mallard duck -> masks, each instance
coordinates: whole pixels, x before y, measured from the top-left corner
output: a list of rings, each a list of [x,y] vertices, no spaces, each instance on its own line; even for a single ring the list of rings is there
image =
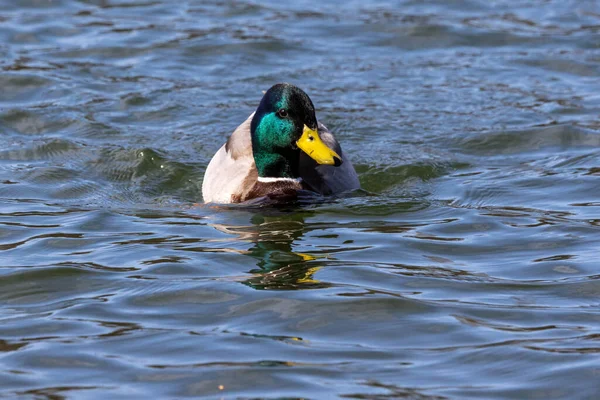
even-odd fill
[[[317,120],[313,103],[306,93],[292,84],[281,83],[273,86],[265,93],[257,109],[232,134],[227,141],[212,158],[206,170],[202,187],[203,198],[206,203],[238,203],[266,196],[270,198],[292,198],[300,190],[307,190],[323,195],[336,194],[360,188],[357,174],[353,166],[343,152],[340,145],[331,132]]]

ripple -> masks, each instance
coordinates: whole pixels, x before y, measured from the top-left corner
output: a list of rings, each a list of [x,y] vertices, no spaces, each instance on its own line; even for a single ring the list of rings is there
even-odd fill
[[[33,98],[37,98],[43,91],[46,88],[52,84],[52,81],[36,75],[28,75],[20,74],[16,75],[8,74],[2,74],[0,77],[0,84],[3,88],[2,94],[0,94],[0,102],[11,103],[18,101],[29,100]]]
[[[494,156],[503,156],[522,153],[530,154],[531,152],[555,149],[558,151],[581,147],[598,147],[600,144],[600,137],[596,134],[571,125],[553,125],[549,126],[511,132],[500,132],[468,139],[461,144],[461,148],[468,153],[481,155]]]
[[[3,112],[0,116],[0,123],[23,135],[35,135],[39,136],[48,133],[52,133],[58,130],[64,129],[70,125],[73,122],[69,120],[63,120],[55,121],[42,115],[38,112],[19,110],[11,110],[7,112]]]

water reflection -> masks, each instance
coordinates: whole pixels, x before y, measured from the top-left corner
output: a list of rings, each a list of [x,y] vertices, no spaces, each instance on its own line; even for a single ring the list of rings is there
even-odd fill
[[[316,280],[313,275],[325,265],[318,260],[324,257],[294,251],[294,243],[299,242],[307,230],[303,213],[286,213],[272,210],[254,214],[250,219],[251,226],[235,226],[220,224],[210,224],[216,229],[222,232],[236,235],[239,240],[248,241],[254,244],[244,253],[256,260],[256,267],[247,272],[254,274],[251,278],[247,279],[243,283],[253,288],[263,290],[273,289],[282,290],[311,289],[328,287],[332,285]]]

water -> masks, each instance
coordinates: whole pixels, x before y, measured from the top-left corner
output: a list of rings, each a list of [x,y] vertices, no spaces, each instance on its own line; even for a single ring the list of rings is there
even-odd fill
[[[441,399],[493,398],[592,399],[600,392],[599,171],[600,167],[600,3],[595,1],[387,1],[283,2],[128,0],[1,0],[0,17],[0,397],[29,399],[184,398],[386,398]],[[365,191],[346,198],[300,207],[246,209],[202,206],[200,187],[204,170],[214,152],[257,105],[263,91],[280,80],[296,83],[312,97],[319,116],[338,136],[357,169]]]

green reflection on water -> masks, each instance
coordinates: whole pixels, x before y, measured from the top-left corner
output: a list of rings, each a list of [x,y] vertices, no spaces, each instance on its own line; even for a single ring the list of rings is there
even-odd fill
[[[254,276],[243,281],[244,284],[256,289],[263,290],[276,289],[280,290],[313,289],[329,287],[330,284],[321,282],[314,278],[314,274],[325,265],[319,261],[325,259],[323,255],[315,256],[310,254],[294,251],[294,244],[300,241],[306,232],[306,226],[303,213],[282,213],[273,210],[254,214],[250,219],[250,226],[231,226],[215,224],[210,225],[220,231],[237,235],[240,240],[248,241],[253,244],[245,253],[256,261],[256,268],[249,271]]]

